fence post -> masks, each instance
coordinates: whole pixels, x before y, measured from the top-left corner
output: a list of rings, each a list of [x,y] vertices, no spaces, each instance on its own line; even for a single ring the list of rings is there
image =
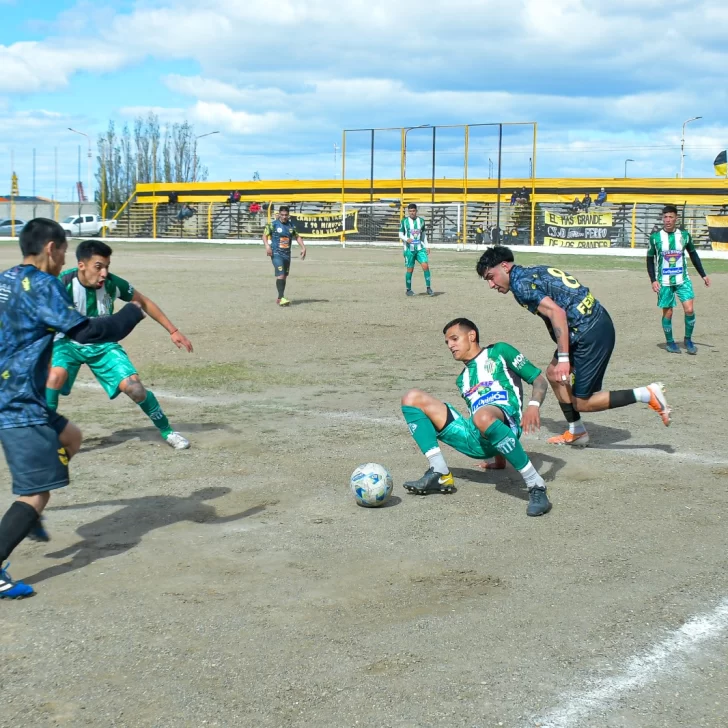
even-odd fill
[[[208,205],[207,223],[208,239],[212,240],[212,201]]]
[[[635,247],[636,226],[637,206],[636,201],[633,205],[631,227],[631,248]]]
[[[157,235],[157,205],[156,201],[152,203],[153,207],[153,225],[152,227],[153,239],[156,239]]]

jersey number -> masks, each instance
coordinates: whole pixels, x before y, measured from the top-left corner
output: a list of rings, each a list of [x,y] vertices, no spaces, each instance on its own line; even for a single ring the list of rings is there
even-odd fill
[[[582,285],[572,276],[567,274],[563,271],[555,268],[548,268],[547,272],[554,277],[560,278],[562,282],[566,287],[574,289],[578,288]]]

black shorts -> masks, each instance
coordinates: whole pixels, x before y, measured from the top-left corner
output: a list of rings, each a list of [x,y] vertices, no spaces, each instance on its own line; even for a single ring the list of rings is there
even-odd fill
[[[50,412],[48,424],[4,429],[0,429],[0,438],[12,478],[12,491],[15,495],[28,496],[64,487],[69,484],[68,457],[59,439],[69,420],[54,412]]]
[[[284,275],[288,276],[289,272],[291,259],[280,255],[274,252],[272,256],[272,261],[274,269],[274,275],[277,277]]]
[[[607,311],[603,310],[598,319],[591,329],[570,346],[570,362],[574,373],[573,394],[576,398],[585,399],[602,390],[603,379],[615,345],[615,331],[613,323]],[[556,360],[558,351],[553,355]]]

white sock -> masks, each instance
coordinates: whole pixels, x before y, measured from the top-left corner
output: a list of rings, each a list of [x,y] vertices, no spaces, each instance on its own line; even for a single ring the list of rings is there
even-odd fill
[[[428,459],[430,467],[436,472],[440,474],[445,475],[449,473],[449,469],[443,456],[439,448],[434,448],[427,452],[426,455]]]
[[[575,422],[569,423],[569,432],[574,435],[585,434],[586,430],[582,420],[580,419]]]
[[[633,392],[637,401],[644,403],[649,403],[651,398],[651,392],[646,386],[633,389]]]
[[[519,471],[522,476],[523,477],[527,487],[530,490],[535,487],[546,489],[546,484],[529,459],[528,464],[523,469]]]

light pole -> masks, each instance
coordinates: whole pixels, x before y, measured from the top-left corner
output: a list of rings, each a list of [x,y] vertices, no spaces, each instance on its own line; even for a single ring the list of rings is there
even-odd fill
[[[416,126],[412,127],[408,127],[404,129],[403,142],[403,157],[402,174],[403,178],[406,178],[406,146],[407,134],[414,129],[429,128],[432,126],[429,124],[423,124]]]
[[[684,122],[682,126],[681,149],[680,177],[683,178],[684,166],[684,159],[685,129],[687,124],[693,121],[697,120],[702,119],[702,116],[697,116],[689,119]]]
[[[220,132],[217,130],[215,131],[209,132],[195,137],[195,140],[193,152],[193,158],[192,181],[196,183],[196,179],[197,153],[197,140],[214,134],[218,134]]]
[[[624,177],[627,178],[627,166],[628,162],[633,162],[636,160],[630,159],[626,159],[624,163]]]
[[[68,130],[72,132],[86,137],[88,144],[88,156],[87,191],[86,196],[88,201],[88,195],[91,194],[91,190],[92,184],[91,185],[92,173],[92,160],[91,141],[90,136],[86,133],[76,130],[68,126]]]

